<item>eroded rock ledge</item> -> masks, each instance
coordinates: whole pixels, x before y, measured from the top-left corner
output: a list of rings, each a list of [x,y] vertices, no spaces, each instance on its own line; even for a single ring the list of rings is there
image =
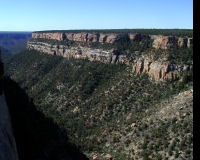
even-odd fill
[[[123,34],[109,33],[111,34],[99,33],[87,33],[83,32],[79,33],[71,33],[59,32],[55,33],[49,32],[33,32],[32,34],[32,38],[36,38],[53,39],[61,41],[66,40],[77,41],[86,42],[90,42],[109,43],[113,43],[123,38],[127,38],[131,40],[132,41],[140,41],[144,39],[152,39],[153,41],[153,47],[157,49],[167,49],[173,46],[184,47],[191,47],[191,46],[193,43],[193,38],[189,37],[179,37],[173,36],[153,35],[145,35],[137,33],[135,34],[131,33]]]
[[[38,51],[48,53],[48,54],[62,56],[68,58],[86,58],[90,60],[91,61],[99,61],[107,63],[122,63],[129,64],[130,60],[124,55],[120,55],[116,50],[110,49],[112,50],[97,49],[86,47],[79,46],[75,46],[59,45],[53,45],[49,43],[41,42],[33,42],[29,41],[27,44],[27,48],[29,49],[33,49]]]
[[[159,49],[167,49],[172,46],[187,47],[191,47],[192,43],[192,38],[187,38],[167,36],[157,35],[149,35],[149,36],[138,34],[128,34],[124,35],[116,34],[104,34],[98,33],[94,34],[90,33],[36,33],[38,32],[32,34],[32,38],[27,44],[27,49],[31,49],[47,53],[53,55],[57,55],[62,56],[68,58],[85,58],[91,61],[100,61],[106,63],[114,63],[116,64],[121,63],[133,66],[132,71],[138,74],[147,73],[151,79],[157,82],[162,81],[169,81],[175,79],[180,79],[185,71],[190,71],[193,65],[185,64],[172,64],[170,61],[161,59],[155,60],[149,56],[142,53],[136,51],[128,55],[123,54],[113,48],[114,49],[103,49],[91,48],[88,46],[75,45],[70,45],[66,43],[59,44],[55,43],[53,44],[47,41],[41,41],[41,39],[51,40],[52,39],[59,41],[65,42],[66,40],[83,42],[86,43],[91,43],[95,42],[102,43],[113,43],[118,40],[124,36],[128,36],[131,40],[140,41],[143,39],[148,38],[153,39],[152,47]]]
[[[176,65],[171,63],[170,61],[160,60],[155,60],[152,58],[148,56],[140,56],[142,57],[137,57],[134,61],[133,65],[133,69],[132,71],[138,74],[147,73],[150,77],[152,80],[159,81],[168,81],[182,78],[183,74],[187,72],[192,70],[192,64],[179,64],[181,65],[176,64]]]

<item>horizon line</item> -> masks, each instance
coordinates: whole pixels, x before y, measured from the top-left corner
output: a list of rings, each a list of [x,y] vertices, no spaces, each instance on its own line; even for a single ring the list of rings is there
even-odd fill
[[[33,30],[35,31],[31,30],[33,31],[27,30],[8,30],[0,31],[1,32],[30,32],[45,31],[65,31],[69,30],[67,31],[74,30],[133,30],[137,29],[146,30],[154,30],[152,29],[157,30],[193,30],[193,28],[103,28],[105,29],[101,28],[102,29],[98,28],[94,29],[94,28],[92,29],[55,29],[39,30]]]

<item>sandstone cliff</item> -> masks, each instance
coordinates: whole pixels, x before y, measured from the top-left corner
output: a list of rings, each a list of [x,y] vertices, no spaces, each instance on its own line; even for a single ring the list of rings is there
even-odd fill
[[[86,47],[79,46],[75,46],[71,47],[66,45],[53,45],[48,43],[42,42],[33,42],[29,41],[27,45],[27,48],[30,49],[34,49],[38,51],[47,53],[53,55],[57,55],[62,56],[68,58],[86,58],[92,61],[99,61],[107,63],[129,63],[129,62],[128,58],[124,55],[120,55],[119,53],[115,52],[115,50],[111,49],[112,50],[97,49]]]
[[[132,41],[140,41],[144,39],[152,39],[153,41],[153,47],[157,49],[167,49],[174,46],[183,47],[191,47],[191,46],[193,43],[193,38],[183,37],[168,36],[158,35],[146,35],[129,33],[125,34],[120,34],[112,33],[108,34],[102,33],[87,33],[83,32],[79,33],[68,33],[62,32],[64,33],[58,32],[53,33],[51,32],[33,32],[31,37],[36,39],[39,38],[49,39],[53,39],[61,41],[66,40],[77,41],[86,42],[90,42],[109,43],[113,43],[123,38],[127,38],[131,40]]]
[[[152,80],[159,81],[166,81],[178,79],[182,77],[183,73],[191,70],[192,69],[192,65],[185,64],[179,65],[172,64],[170,61],[164,60],[153,60],[151,57],[147,56],[140,56],[142,57],[138,57],[134,60],[133,67],[133,72],[134,72],[138,74],[147,73],[150,77]]]
[[[182,76],[183,72],[191,70],[191,65],[186,65],[182,64],[178,65],[173,64],[169,61],[161,59],[156,61],[152,58],[141,53],[136,51],[128,55],[128,56],[119,52],[113,48],[112,49],[108,49],[92,48],[87,45],[86,46],[76,45],[70,45],[66,43],[68,40],[76,42],[89,43],[97,42],[102,44],[105,43],[113,43],[123,38],[128,38],[132,41],[137,41],[139,42],[144,39],[152,39],[153,41],[152,47],[159,49],[167,49],[171,47],[191,47],[193,42],[193,38],[187,38],[170,36],[156,35],[128,34],[115,34],[93,33],[83,33],[85,32],[77,33],[44,33],[36,32],[32,34],[32,39],[28,42],[27,47],[28,49],[32,49],[43,52],[53,55],[57,55],[62,56],[68,58],[85,58],[91,61],[100,61],[106,63],[121,63],[133,66],[133,72],[138,74],[145,73],[149,74],[151,79],[157,81],[167,81],[175,79],[178,79]],[[64,42],[65,43],[60,44],[55,43],[51,44],[48,40],[58,40],[58,42]],[[41,39],[45,39],[48,41],[41,41]]]

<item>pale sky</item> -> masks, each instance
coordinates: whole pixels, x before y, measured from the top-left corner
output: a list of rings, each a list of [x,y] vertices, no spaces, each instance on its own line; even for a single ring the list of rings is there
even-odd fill
[[[0,31],[28,31],[51,30],[85,29],[124,29],[147,28],[156,28],[169,29],[173,28],[180,29],[193,29],[193,0],[0,0]]]

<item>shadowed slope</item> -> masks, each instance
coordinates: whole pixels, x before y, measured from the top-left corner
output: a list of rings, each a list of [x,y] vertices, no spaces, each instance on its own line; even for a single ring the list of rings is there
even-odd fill
[[[13,129],[16,140],[19,157],[21,160],[25,159],[34,160],[39,159],[43,159],[47,160],[52,159],[56,160],[63,159],[76,159],[74,160],[83,159],[87,159],[86,156],[81,153],[77,147],[72,144],[68,142],[67,134],[53,122],[53,120],[45,117],[41,112],[37,111],[32,101],[20,87],[15,82],[8,78],[5,78],[4,84],[4,88],[6,97],[8,104],[11,116],[11,120],[13,125]]]

